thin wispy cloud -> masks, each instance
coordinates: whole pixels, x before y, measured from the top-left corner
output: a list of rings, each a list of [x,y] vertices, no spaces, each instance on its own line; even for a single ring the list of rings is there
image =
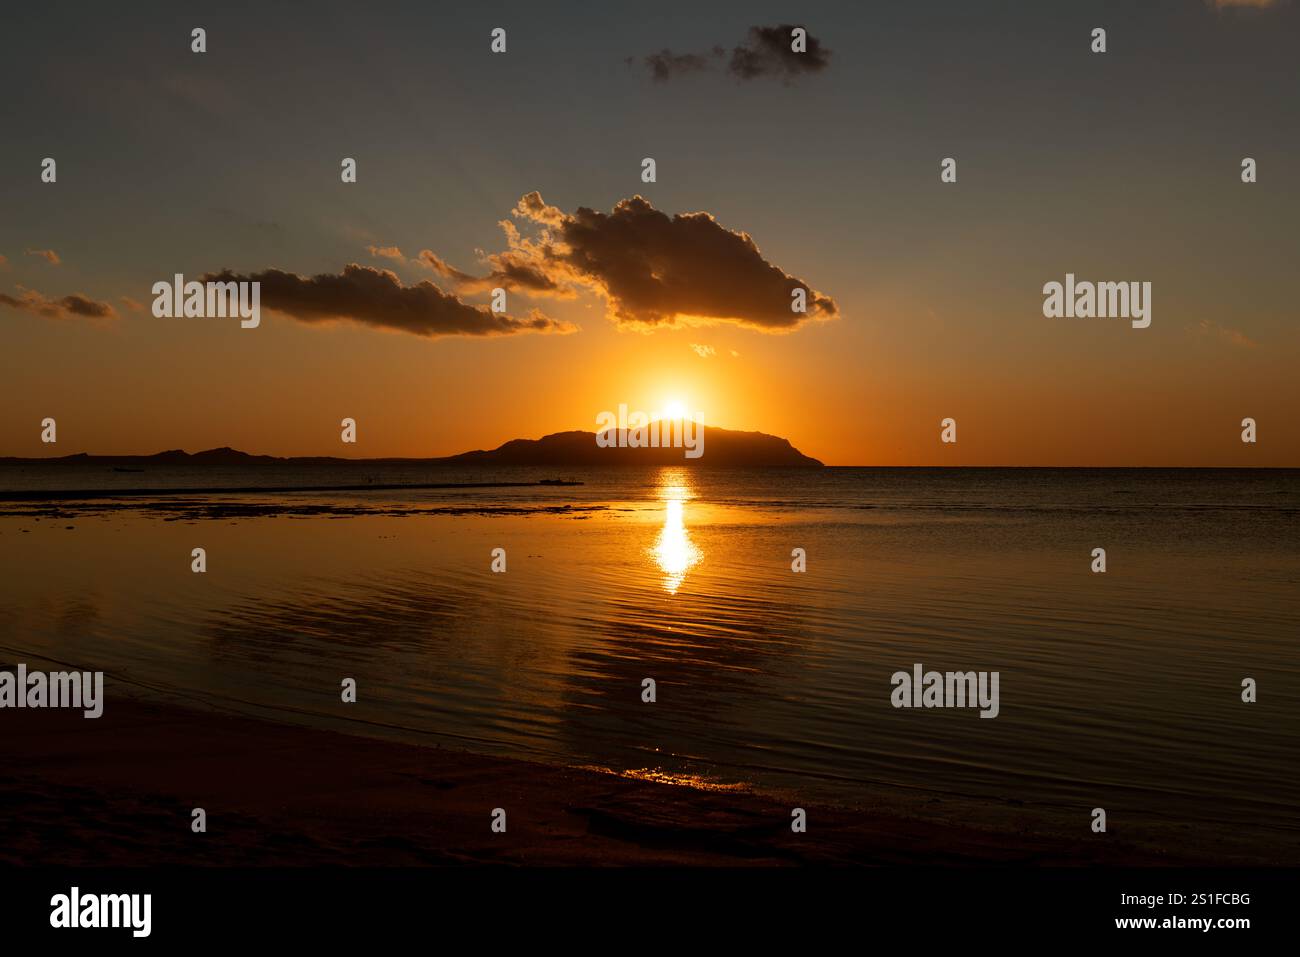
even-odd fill
[[[718,64],[714,62],[726,56],[726,50],[720,46],[715,46],[709,54],[688,53],[676,54],[666,48],[660,52],[643,57],[642,61],[654,80],[658,82],[665,82],[677,76],[706,72],[712,69]],[[636,58],[628,58],[628,63],[634,63]]]
[[[546,251],[540,246],[527,239],[522,238],[512,222],[502,220],[500,224],[506,233],[511,248],[503,252],[483,255],[482,260],[491,270],[487,275],[477,276],[455,268],[428,249],[421,250],[418,260],[421,264],[454,283],[459,290],[469,293],[483,292],[498,287],[521,291],[533,296],[546,296],[558,298],[573,298],[578,294],[574,286],[548,270],[544,262]]]
[[[44,259],[51,265],[58,266],[62,261],[59,255],[53,249],[29,249],[24,250],[26,255],[38,257]]]
[[[1238,329],[1227,327],[1213,321],[1206,319],[1191,329],[1198,338],[1213,339],[1227,343],[1231,345],[1246,348],[1256,348],[1258,343]]]

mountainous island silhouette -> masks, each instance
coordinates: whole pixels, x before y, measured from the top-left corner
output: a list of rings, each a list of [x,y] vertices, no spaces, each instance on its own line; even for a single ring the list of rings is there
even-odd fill
[[[394,464],[491,468],[532,466],[553,467],[652,466],[729,467],[761,468],[776,467],[822,468],[823,463],[796,450],[787,439],[755,431],[743,432],[705,426],[703,452],[698,458],[687,457],[681,447],[627,447],[626,436],[613,429],[603,433],[606,447],[597,444],[597,433],[586,431],[557,432],[537,439],[513,439],[492,450],[473,450],[449,456],[421,458],[404,457],[352,458],[329,456],[287,457],[251,454],[225,446],[189,454],[182,450],[170,450],[148,455],[92,455],[87,453],[41,458],[0,457],[0,465],[59,465],[104,467],[125,470],[146,470],[151,467],[226,467],[272,465],[371,465]]]

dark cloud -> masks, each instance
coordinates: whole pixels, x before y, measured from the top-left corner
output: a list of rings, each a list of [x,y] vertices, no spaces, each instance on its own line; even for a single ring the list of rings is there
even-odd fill
[[[393,272],[350,263],[340,274],[320,274],[309,278],[274,269],[252,274],[236,274],[229,271],[204,276],[204,281],[256,281],[261,283],[261,306],[306,323],[349,320],[370,326],[428,337],[452,336],[501,336],[525,332],[562,333],[574,331],[574,327],[533,310],[527,318],[516,318],[466,303],[427,281],[405,286]]]
[[[806,37],[806,51],[793,52],[791,32],[797,27],[791,23],[772,27],[751,26],[748,43],[733,50],[729,68],[731,74],[745,80],[768,76],[776,76],[788,81],[800,75],[820,72],[828,66],[831,52],[823,47],[820,41],[809,33]]]
[[[72,294],[53,300],[34,290],[23,289],[19,298],[0,293],[0,305],[29,312],[45,318],[85,318],[98,320],[116,318],[117,314],[110,304],[93,300],[81,294]]]
[[[789,331],[810,320],[835,318],[839,313],[835,302],[766,260],[749,235],[724,228],[706,211],[666,216],[639,195],[619,202],[609,214],[584,207],[569,215],[547,204],[536,191],[523,197],[512,212],[538,229],[537,238],[524,238],[510,221],[503,223],[510,249],[484,258],[494,269],[488,278],[444,273],[466,288],[479,288],[486,282],[551,295],[573,295],[582,288],[606,297],[609,317],[618,323],[651,326],[681,323],[729,322],[769,331]],[[799,287],[807,291],[807,313],[792,312],[792,292]],[[512,283],[511,274],[524,274],[526,282]]]
[[[746,42],[732,49],[726,69],[732,76],[745,81],[766,77],[777,77],[788,83],[799,76],[820,72],[828,66],[831,53],[818,39],[809,33],[806,37],[806,50],[796,53],[792,48],[792,32],[798,26],[792,23],[775,26],[755,26],[750,28]],[[709,53],[676,53],[666,48],[659,52],[642,57],[641,61],[655,82],[665,82],[676,77],[712,71],[715,65],[721,65],[727,51],[721,46],[714,46]],[[635,58],[628,57],[626,63],[636,63]]]

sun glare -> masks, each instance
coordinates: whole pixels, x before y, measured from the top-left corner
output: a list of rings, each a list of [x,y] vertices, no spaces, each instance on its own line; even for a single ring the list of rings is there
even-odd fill
[[[687,405],[685,401],[678,399],[670,399],[665,404],[662,414],[662,418],[675,421],[689,418],[689,414]]]

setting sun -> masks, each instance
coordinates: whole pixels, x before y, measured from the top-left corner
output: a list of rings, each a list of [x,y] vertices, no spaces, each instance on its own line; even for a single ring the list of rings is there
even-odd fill
[[[689,418],[688,406],[686,402],[680,399],[671,399],[666,402],[662,413],[662,417],[669,420],[677,420]]]

